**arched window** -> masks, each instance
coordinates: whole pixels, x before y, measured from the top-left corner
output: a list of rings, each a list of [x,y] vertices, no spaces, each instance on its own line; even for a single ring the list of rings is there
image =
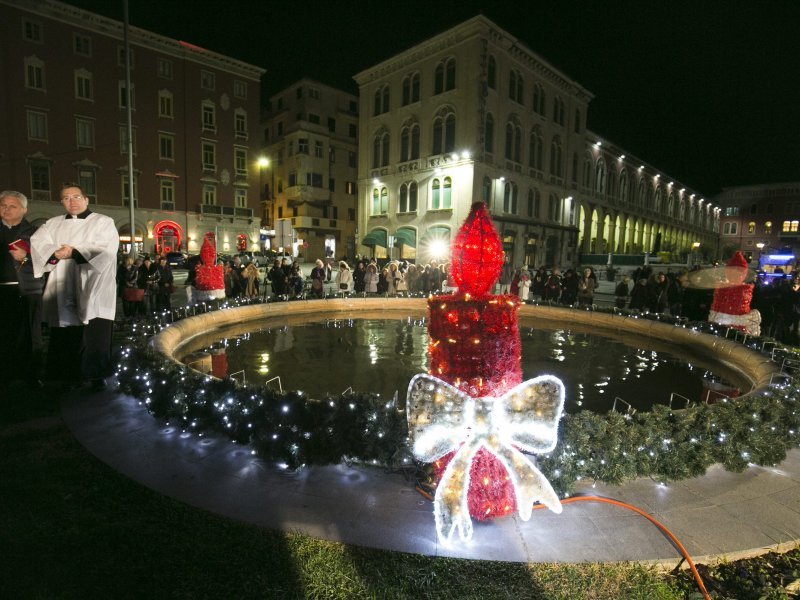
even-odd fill
[[[559,97],[554,97],[553,102],[553,121],[558,124],[563,126],[565,121],[565,105],[563,100]]]
[[[510,214],[517,214],[518,191],[518,187],[516,183],[506,181],[504,188],[504,193],[503,212]]]
[[[556,135],[553,138],[551,144],[550,169],[551,174],[558,177],[562,177],[562,149],[560,137]]]
[[[545,112],[545,95],[543,87],[539,83],[535,83],[533,87],[533,110],[538,114],[544,116]]]
[[[386,187],[382,187],[380,193],[380,214],[386,214],[388,211],[388,191]]]
[[[450,177],[445,177],[443,182],[442,197],[442,203],[441,208],[448,209],[452,207],[452,181]]]
[[[431,210],[449,209],[452,205],[452,181],[450,177],[446,177],[442,180],[435,178],[432,183],[431,204]]]
[[[561,216],[561,204],[559,198],[554,194],[550,194],[549,199],[549,220],[556,222],[560,222]]]
[[[408,187],[408,212],[416,212],[418,205],[418,187],[416,182],[411,182]]]
[[[533,128],[530,134],[529,145],[529,166],[540,171],[543,171],[543,137],[541,129],[539,126]]]
[[[657,212],[661,210],[662,195],[662,191],[659,186],[655,191],[653,209]]]
[[[484,148],[485,152],[489,153],[493,153],[494,143],[494,119],[491,114],[487,114],[485,123],[484,140]]]
[[[447,109],[441,109],[434,119],[433,126],[433,140],[432,155],[441,154],[455,151],[455,128],[456,122],[454,113]]]
[[[540,218],[541,205],[541,199],[540,192],[536,189],[530,189],[528,193],[528,216],[536,219]]]
[[[414,73],[404,77],[402,84],[402,105],[404,106],[413,103],[418,102],[420,97],[420,73]]]
[[[523,104],[524,96],[524,81],[520,72],[515,69],[511,69],[509,77],[509,98],[520,104]]]
[[[435,70],[434,90],[434,94],[439,94],[443,92],[455,89],[456,66],[456,62],[455,58],[448,58],[438,64]]]
[[[668,197],[666,214],[671,217],[674,216],[675,206],[675,198],[674,193],[670,193]]]
[[[373,140],[373,168],[388,166],[389,160],[389,151],[390,137],[387,131],[380,131],[375,136]]]
[[[637,198],[637,205],[641,207],[645,205],[646,187],[645,180],[642,176],[639,181],[638,187]]]
[[[597,161],[595,169],[595,189],[596,193],[600,195],[605,194],[606,184],[606,167],[605,162],[602,158]]]
[[[623,169],[620,174],[619,189],[619,193],[618,197],[620,202],[627,202],[628,198],[628,179],[627,170]]]
[[[489,56],[488,60],[487,69],[487,83],[488,87],[492,89],[496,89],[496,62],[494,56]]]
[[[417,159],[419,158],[419,141],[420,137],[419,132],[419,125],[415,123],[404,125],[401,131],[401,143],[400,160],[405,161]]]
[[[505,158],[520,163],[521,161],[521,126],[515,121],[510,121],[506,127],[505,154]]]
[[[592,167],[593,161],[591,155],[587,155],[585,158],[583,168],[583,180],[582,184],[584,188],[589,189],[591,188],[591,181]]]
[[[376,90],[374,97],[374,105],[373,116],[376,116],[385,113],[389,111],[389,94],[390,89],[388,84],[380,87]]]
[[[416,182],[412,182],[410,183],[403,183],[400,188],[398,211],[400,213],[413,213],[417,211],[418,188]]]
[[[371,210],[370,214],[375,215],[381,214],[380,211],[380,191],[377,187],[373,189],[372,196]]]

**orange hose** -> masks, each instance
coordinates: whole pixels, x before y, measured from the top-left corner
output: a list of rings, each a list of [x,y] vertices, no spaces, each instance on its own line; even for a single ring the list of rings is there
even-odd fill
[[[562,505],[580,501],[591,501],[605,503],[624,508],[632,511],[644,517],[662,531],[679,551],[687,562],[693,574],[699,588],[705,600],[710,600],[710,596],[707,591],[701,578],[690,556],[684,547],[676,537],[661,523],[653,517],[635,506],[613,499],[600,496],[573,496],[561,501]],[[546,508],[544,504],[536,504],[533,509],[541,509]]]

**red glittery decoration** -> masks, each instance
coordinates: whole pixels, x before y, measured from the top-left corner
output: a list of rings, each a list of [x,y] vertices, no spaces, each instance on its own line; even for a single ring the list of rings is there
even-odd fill
[[[203,242],[200,253],[201,261],[195,268],[196,277],[195,280],[195,287],[199,290],[207,291],[214,290],[225,290],[223,269],[222,265],[215,265],[216,257],[215,246],[207,236]]]
[[[453,385],[471,397],[500,396],[521,382],[521,345],[518,327],[519,298],[507,295],[497,296],[487,294],[499,278],[503,257],[502,244],[483,203],[475,203],[452,245],[450,274],[459,291],[454,295],[429,298],[429,373]],[[471,463],[468,496],[469,513],[473,519],[483,520],[516,512],[516,497],[506,469],[492,453],[481,447]],[[438,480],[452,457],[452,452],[434,463],[435,474]]]
[[[497,281],[503,264],[503,253],[502,244],[489,215],[485,203],[479,202],[472,205],[470,213],[451,244],[451,262],[450,275],[460,292],[482,297],[488,293]]]
[[[733,286],[715,289],[714,292],[711,310],[730,315],[743,315],[749,313],[753,290],[753,284],[742,284]]]

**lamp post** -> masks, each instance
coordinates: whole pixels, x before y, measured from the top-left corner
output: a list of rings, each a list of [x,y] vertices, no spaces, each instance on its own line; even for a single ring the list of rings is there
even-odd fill
[[[764,248],[766,244],[763,242],[759,242],[755,244],[758,250],[757,263],[759,266],[760,264],[760,259]]]
[[[697,264],[698,262],[698,256],[699,250],[701,243],[697,241],[695,241],[692,245],[692,254],[691,252],[692,260],[692,264]]]

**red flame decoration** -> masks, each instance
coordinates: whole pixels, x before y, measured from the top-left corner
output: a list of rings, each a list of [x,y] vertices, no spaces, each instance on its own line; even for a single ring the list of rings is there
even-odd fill
[[[474,203],[467,218],[452,243],[451,252],[451,276],[459,291],[478,297],[483,297],[489,292],[499,277],[503,262],[503,253],[502,244],[491,219],[483,202]]]

